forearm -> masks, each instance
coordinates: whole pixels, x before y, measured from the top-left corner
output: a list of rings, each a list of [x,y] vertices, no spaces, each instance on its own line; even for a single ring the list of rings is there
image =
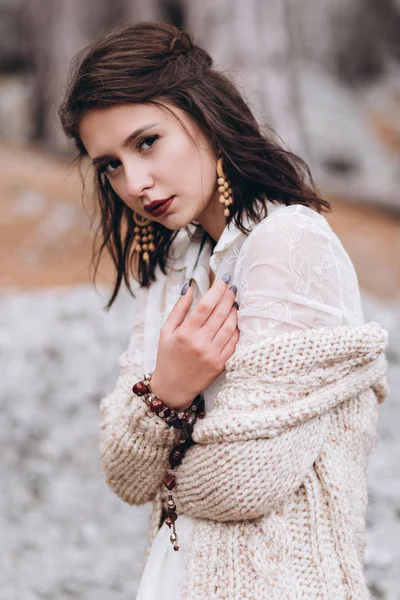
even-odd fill
[[[192,516],[220,521],[235,521],[259,518],[279,506],[301,486],[319,455],[326,435],[328,417],[313,419],[300,427],[291,429],[272,439],[251,439],[247,441],[206,444],[197,444],[189,449],[181,465],[176,471],[177,486],[174,492],[178,512]]]
[[[143,401],[131,392],[131,387],[140,377],[131,374],[130,376],[121,376],[114,391],[102,400],[100,407],[102,416],[99,435],[99,445],[101,465],[108,484],[121,499],[130,504],[142,504],[151,500],[161,484],[167,470],[169,453],[176,437],[176,430],[168,425],[160,418],[149,410]]]

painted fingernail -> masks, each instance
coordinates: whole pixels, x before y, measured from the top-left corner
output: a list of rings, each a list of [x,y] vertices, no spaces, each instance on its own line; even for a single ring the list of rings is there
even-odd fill
[[[233,308],[234,307],[237,309],[239,309],[239,306],[237,301],[236,300],[233,304]]]
[[[228,273],[226,273],[222,278],[222,279],[227,285],[231,280],[231,275]]]
[[[234,285],[231,285],[229,289],[235,294],[237,293],[237,286],[233,284]]]
[[[182,296],[185,295],[189,287],[189,282],[186,282],[183,286],[181,290],[181,294]]]

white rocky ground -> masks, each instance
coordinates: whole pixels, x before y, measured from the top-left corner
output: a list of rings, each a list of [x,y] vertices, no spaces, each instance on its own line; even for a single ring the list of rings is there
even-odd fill
[[[134,600],[146,539],[146,529],[150,506],[130,507],[113,495],[104,482],[99,467],[97,453],[98,402],[100,397],[113,387],[117,373],[117,356],[127,343],[132,301],[125,295],[108,315],[102,309],[106,297],[97,295],[91,288],[84,286],[60,291],[5,294],[0,301],[1,418],[0,441],[0,533],[2,550],[0,554],[0,587],[2,600],[72,600]],[[400,309],[382,305],[363,297],[367,320],[377,320],[389,330],[391,336],[389,349],[391,394],[381,411],[380,441],[370,461],[370,506],[368,520],[367,573],[374,597],[395,600],[400,599],[400,445],[396,431],[400,423],[400,410],[396,393],[400,388]]]

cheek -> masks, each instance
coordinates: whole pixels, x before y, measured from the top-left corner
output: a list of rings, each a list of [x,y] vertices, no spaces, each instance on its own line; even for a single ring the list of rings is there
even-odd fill
[[[199,142],[199,149],[194,145],[192,141],[185,138],[179,140],[177,136],[168,148],[168,160],[164,162],[162,168],[164,172],[169,178],[173,178],[184,185],[188,184],[196,196],[202,191],[207,194],[211,192],[215,187],[217,178],[215,166],[211,150],[204,150],[204,141]]]

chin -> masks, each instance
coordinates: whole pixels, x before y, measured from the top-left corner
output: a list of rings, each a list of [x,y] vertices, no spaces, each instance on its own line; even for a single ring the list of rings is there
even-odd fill
[[[159,222],[163,225],[169,229],[173,231],[181,229],[191,223],[191,219],[185,218],[181,215],[176,214],[166,215],[166,218]]]

